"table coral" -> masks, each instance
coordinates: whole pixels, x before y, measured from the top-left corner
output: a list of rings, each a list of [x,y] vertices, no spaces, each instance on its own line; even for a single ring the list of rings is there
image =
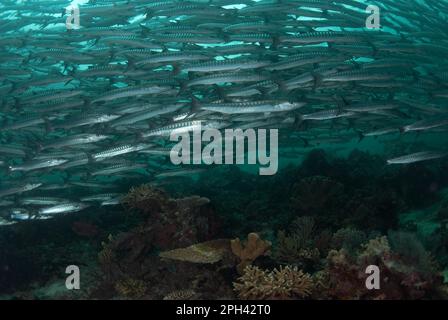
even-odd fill
[[[162,252],[158,255],[162,258],[195,263],[213,264],[219,261],[223,258],[226,253],[230,251],[230,244],[229,240],[225,239],[217,239],[219,240],[214,240],[196,244],[185,248],[180,248],[168,251]]]

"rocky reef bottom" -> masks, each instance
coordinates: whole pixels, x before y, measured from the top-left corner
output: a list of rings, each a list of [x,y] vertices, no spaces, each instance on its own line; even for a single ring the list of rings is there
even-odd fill
[[[146,183],[133,187],[122,200],[119,208],[66,216],[50,221],[39,221],[8,226],[1,230],[0,275],[0,298],[7,299],[257,299],[448,299],[448,287],[445,271],[448,266],[448,195],[448,163],[443,161],[400,167],[386,167],[380,158],[355,150],[347,159],[332,158],[321,150],[312,151],[301,165],[284,168],[276,176],[266,177],[255,176],[233,167],[221,167],[212,170],[194,180],[187,178],[168,181],[163,188]],[[69,264],[80,268],[80,290],[67,290],[65,270]],[[378,278],[369,277],[377,272]]]

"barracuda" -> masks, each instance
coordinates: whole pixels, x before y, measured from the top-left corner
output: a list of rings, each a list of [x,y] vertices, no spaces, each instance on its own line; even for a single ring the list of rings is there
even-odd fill
[[[83,210],[89,207],[89,205],[84,203],[68,202],[70,203],[65,203],[48,207],[41,208],[38,210],[38,214],[43,215],[51,215],[64,214],[82,211]]]
[[[194,64],[186,66],[181,69],[186,72],[204,72],[225,71],[238,70],[251,69],[255,69],[263,67],[269,65],[269,62],[265,61],[242,60],[236,59],[229,60],[221,61],[216,61],[201,63]]]
[[[424,161],[430,160],[437,159],[444,157],[448,154],[446,153],[427,151],[422,151],[424,152],[419,152],[387,160],[388,165],[389,164],[409,164]]]
[[[204,105],[200,106],[201,109],[211,111],[229,114],[259,113],[282,112],[292,111],[304,106],[306,103],[302,102],[298,102],[294,103],[278,101],[262,101],[258,102],[231,103],[219,104],[221,103]]]
[[[2,197],[11,195],[18,194],[29,191],[33,190],[42,186],[42,183],[27,183],[20,186],[10,188],[6,189],[0,189],[0,197]]]
[[[117,156],[134,152],[139,151],[150,148],[153,146],[152,144],[140,143],[136,144],[131,144],[123,145],[111,148],[91,155],[91,158],[96,161],[102,161],[108,158],[111,158]]]
[[[168,94],[173,92],[173,88],[165,86],[152,85],[148,86],[141,86],[129,87],[113,90],[109,92],[103,96],[92,100],[92,103],[102,102],[106,102],[122,98],[137,97],[146,95],[159,94],[164,94],[162,93]]]
[[[224,128],[230,124],[222,121],[206,121],[196,120],[194,121],[183,121],[179,122],[143,133],[141,135],[142,138],[146,138],[160,136],[168,136],[171,134],[179,134],[185,132],[190,132],[196,129],[200,128],[203,130],[210,128],[216,129],[220,129]]]
[[[56,167],[68,162],[68,159],[60,158],[57,158],[53,159],[47,159],[37,160],[26,162],[20,165],[15,165],[9,166],[9,170],[12,172],[17,171],[26,171],[24,172],[35,170],[47,168]]]

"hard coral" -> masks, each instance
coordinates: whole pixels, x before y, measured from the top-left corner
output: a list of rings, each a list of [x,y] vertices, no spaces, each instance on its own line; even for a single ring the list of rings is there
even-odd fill
[[[195,263],[199,263],[210,264],[215,263],[223,259],[224,255],[230,251],[230,244],[229,240],[225,239],[219,239],[196,244],[185,248],[181,248],[168,251],[162,252],[158,255],[162,258]]]
[[[191,245],[198,242],[213,239],[216,234],[219,223],[215,215],[212,207],[208,205],[210,201],[206,198],[196,196],[192,196],[180,199],[175,199],[171,198],[163,191],[152,187],[146,184],[132,189],[122,200],[122,204],[126,207],[140,212],[147,220],[142,227],[146,230],[146,234],[151,236],[150,239],[152,245],[163,250],[184,246]]]
[[[146,285],[143,281],[135,279],[130,278],[126,278],[118,281],[115,286],[115,289],[119,295],[120,296],[126,298],[133,299],[137,299],[142,297],[145,293],[147,289]]]
[[[311,276],[307,274],[295,267],[288,266],[279,268],[269,272],[269,271],[262,270],[255,266],[247,266],[242,276],[238,278],[238,281],[234,283],[234,289],[237,293],[240,299],[285,299],[304,298],[310,295],[314,285]]]
[[[166,193],[159,189],[155,188],[148,184],[143,184],[136,187],[132,187],[130,190],[121,200],[122,205],[126,208],[132,210],[137,210],[142,213],[146,214],[159,212],[165,209],[170,205],[170,199]]]
[[[276,248],[274,251],[274,259],[279,262],[297,265],[302,268],[307,270],[317,264],[320,260],[321,254],[327,252],[331,238],[331,235],[326,232],[318,233],[316,231],[314,217],[304,216],[295,219],[291,224],[290,233],[288,234],[284,231],[279,231],[277,235],[277,243]]]
[[[176,290],[171,292],[165,296],[164,296],[163,300],[191,300],[196,294],[195,290],[187,289],[185,290]]]
[[[242,244],[239,238],[230,241],[231,249],[234,255],[238,257],[240,261],[237,266],[237,270],[241,275],[244,269],[254,261],[257,257],[268,254],[268,253],[272,246],[271,242],[262,240],[257,233],[249,233],[246,243]]]
[[[277,244],[276,248],[274,252],[274,257],[277,261],[297,264],[303,267],[308,264],[319,260],[320,254],[319,249],[310,247],[303,238],[296,234],[287,235],[284,231],[279,231],[277,237]]]
[[[330,251],[327,260],[328,265],[326,271],[329,276],[329,284],[328,295],[333,298],[338,299],[411,299],[432,298],[441,298],[442,278],[434,271],[429,273],[419,267],[419,263],[413,262],[406,257],[394,251],[389,244],[388,238],[384,236],[369,240],[358,253],[350,253],[344,249]],[[366,290],[365,281],[367,277],[365,271],[368,265],[374,265],[378,267],[380,271],[380,290]]]

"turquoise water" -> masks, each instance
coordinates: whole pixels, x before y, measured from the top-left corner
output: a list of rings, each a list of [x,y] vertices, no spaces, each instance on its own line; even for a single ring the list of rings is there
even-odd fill
[[[0,1],[0,299],[446,299],[445,272],[447,268],[447,162],[448,36],[447,29],[448,1],[404,1],[308,0],[268,1],[233,0],[151,1]],[[367,266],[377,266],[371,279]]]

